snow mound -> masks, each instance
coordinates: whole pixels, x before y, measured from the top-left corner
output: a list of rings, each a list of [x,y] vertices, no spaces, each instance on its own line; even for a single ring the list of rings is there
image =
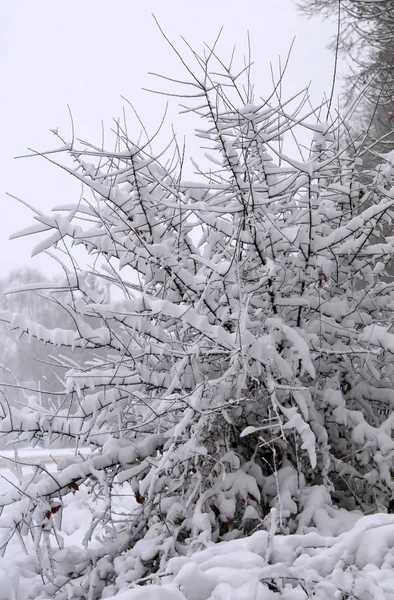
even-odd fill
[[[360,600],[394,600],[394,515],[377,514],[360,518],[351,530],[336,537],[322,536],[314,532],[303,535],[272,535],[266,531],[258,531],[249,537],[216,544],[189,557],[181,557],[170,560],[165,574],[153,576],[151,585],[136,585],[131,589],[122,591],[109,599],[124,600],[276,600],[306,600],[312,597],[321,600],[353,598]]]

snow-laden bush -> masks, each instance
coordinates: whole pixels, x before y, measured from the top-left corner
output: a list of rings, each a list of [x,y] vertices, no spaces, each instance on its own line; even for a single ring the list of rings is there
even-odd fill
[[[346,122],[321,122],[309,105],[306,92],[288,101],[254,100],[246,71],[246,93],[240,79],[211,52],[206,59],[197,58],[198,67],[187,82],[188,98],[203,121],[196,134],[209,149],[192,182],[183,177],[184,154],[175,142],[172,160],[151,153],[149,144],[132,143],[119,123],[115,152],[90,145],[64,144],[58,151],[70,158],[60,165],[84,185],[83,197],[49,215],[35,213],[37,224],[20,233],[46,233],[33,253],[49,250],[72,256],[69,241],[94,257],[94,268],[80,269],[72,258],[54,293],[66,292],[63,307],[74,323],[74,329],[49,329],[7,312],[0,315],[13,328],[52,345],[86,349],[91,355],[82,365],[68,361],[64,387],[43,406],[32,396],[25,407],[10,412],[4,402],[1,431],[53,439],[60,436],[77,445],[91,445],[92,456],[51,473],[42,468],[1,497],[5,543],[14,536],[33,536],[44,584],[43,597],[95,599],[108,596],[164,570],[169,559],[271,527],[271,509],[276,508],[278,533],[336,535],[342,533],[340,511],[383,512],[392,494],[394,333],[390,333],[393,306],[392,285],[385,272],[394,250],[394,238],[384,238],[383,226],[394,215],[393,155],[386,156],[369,189],[359,183],[359,144],[347,144]],[[97,508],[81,547],[63,549],[61,514],[66,495],[76,494],[85,483]],[[117,288],[110,303],[103,282]]]
[[[394,515],[378,514],[362,517],[341,509],[337,511],[337,524],[343,533],[335,536],[317,533],[280,535],[276,531],[275,509],[272,509],[272,521],[268,529],[258,531],[247,537],[214,544],[189,556],[171,557],[165,569],[127,585],[127,589],[112,595],[110,587],[106,589],[101,597],[110,600],[308,600],[345,600],[349,598],[360,600],[393,600],[394,528]],[[20,559],[15,547],[14,556],[0,558],[1,600],[25,600],[30,597],[49,600],[54,597],[49,589],[45,595],[34,560]],[[65,500],[64,518],[68,521],[63,532],[66,544],[83,539],[84,522],[89,516],[89,497],[81,488],[81,493]],[[65,571],[73,567],[74,552],[67,550],[57,568]],[[69,598],[78,598],[75,587],[69,586]],[[136,551],[143,555],[142,545],[137,543]],[[127,579],[127,567],[122,578]]]
[[[316,533],[305,535],[275,535],[275,531],[259,531],[247,538],[216,544],[187,558],[181,557],[171,559],[165,572],[151,587],[136,587],[111,598],[122,600],[307,600],[313,598],[319,600],[356,598],[360,600],[381,599],[393,599],[394,527],[394,516],[379,514],[360,519],[350,531],[336,537],[326,537]]]

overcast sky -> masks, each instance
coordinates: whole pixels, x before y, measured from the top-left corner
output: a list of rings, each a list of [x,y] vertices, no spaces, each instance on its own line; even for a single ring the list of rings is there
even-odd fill
[[[271,88],[269,62],[277,64],[279,55],[284,60],[294,37],[296,38],[286,79],[286,92],[290,94],[313,82],[311,90],[312,100],[317,103],[331,88],[334,58],[327,45],[335,29],[334,23],[305,19],[297,12],[295,0],[110,0],[0,0],[0,65],[1,87],[0,105],[1,157],[0,197],[2,204],[0,223],[0,276],[19,266],[30,265],[54,272],[47,257],[29,258],[35,241],[32,237],[9,242],[10,234],[33,223],[31,212],[6,196],[6,192],[17,195],[44,212],[63,202],[74,202],[79,196],[79,188],[70,177],[39,158],[14,160],[15,156],[26,153],[27,146],[42,151],[60,145],[49,130],[58,127],[61,134],[70,138],[70,120],[67,105],[71,108],[77,136],[98,143],[101,137],[101,121],[110,129],[113,117],[121,116],[125,96],[133,103],[150,131],[154,131],[160,120],[165,106],[165,98],[142,91],[143,87],[157,87],[157,82],[147,72],[152,71],[180,78],[183,74],[181,66],[160,34],[152,17],[153,12],[164,30],[180,49],[184,48],[179,36],[183,36],[200,52],[205,41],[211,44],[223,25],[220,52],[227,58],[235,42],[241,57],[247,48],[247,30],[251,36],[256,90],[261,95],[268,95]],[[177,103],[173,101],[168,119],[181,134],[189,135],[187,119],[177,115]],[[195,143],[192,139],[189,144],[194,153]]]

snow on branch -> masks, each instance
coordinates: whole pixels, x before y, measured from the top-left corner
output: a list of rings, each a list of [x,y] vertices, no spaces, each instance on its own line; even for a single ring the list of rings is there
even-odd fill
[[[362,514],[385,511],[394,492],[392,392],[394,376],[393,289],[388,271],[393,245],[381,223],[392,218],[391,174],[381,169],[373,176],[366,204],[359,165],[360,147],[349,143],[347,123],[316,123],[305,92],[284,102],[274,93],[269,100],[255,101],[247,67],[245,87],[213,50],[197,59],[197,75],[179,53],[195,95],[186,94],[190,110],[203,120],[196,135],[204,144],[200,163],[194,161],[195,178],[189,176],[176,140],[163,153],[152,149],[151,138],[135,144],[120,123],[115,131],[115,150],[74,142],[55,154],[43,154],[84,185],[83,198],[57,208],[52,215],[35,214],[38,224],[19,234],[47,234],[35,247],[34,253],[49,251],[63,265],[64,277],[52,286],[37,284],[66,314],[70,326],[51,329],[6,310],[0,316],[11,329],[48,344],[86,350],[74,359],[57,359],[64,371],[63,393],[26,394],[26,403],[11,407],[3,397],[0,433],[14,433],[15,440],[40,439],[47,445],[65,439],[94,450],[87,459],[52,471],[37,464],[33,477],[19,472],[20,481],[1,497],[4,550],[14,538],[33,539],[42,598],[108,598],[141,583],[157,583],[125,593],[139,598],[154,591],[158,598],[178,597],[194,600],[198,590],[204,588],[204,599],[232,596],[226,576],[220,584],[206,561],[210,556],[223,569],[223,557],[242,550],[258,570],[253,591],[239,574],[244,597],[268,594],[306,598],[316,592],[324,599],[340,590],[344,598],[357,593],[342,565],[353,564],[367,579],[371,598],[377,589],[363,567],[368,553],[351,545],[374,539],[361,528],[391,522],[388,515],[361,518]],[[64,548],[61,513],[75,502],[87,502],[91,519],[79,548]],[[79,268],[73,253],[76,245],[90,267]],[[344,530],[354,526],[349,547]],[[391,539],[382,524],[383,538]]]

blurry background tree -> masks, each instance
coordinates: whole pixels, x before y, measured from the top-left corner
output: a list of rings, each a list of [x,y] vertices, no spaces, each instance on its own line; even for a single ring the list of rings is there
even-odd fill
[[[6,323],[0,322],[2,343],[0,349],[0,363],[9,369],[16,379],[27,386],[37,387],[38,383],[43,384],[43,370],[50,386],[55,384],[52,368],[43,369],[43,363],[48,364],[48,348],[39,343],[36,339],[18,335],[15,331],[11,331]],[[13,288],[17,288],[39,282],[50,283],[41,272],[30,268],[14,271],[0,281],[0,303],[1,309],[23,314],[27,319],[40,322],[47,327],[56,327],[59,319],[59,310],[56,304],[33,290],[16,293],[5,293]],[[8,396],[12,398],[14,394],[11,387],[8,391]],[[0,381],[4,382],[6,376],[3,372]]]
[[[364,148],[370,148],[369,152],[364,154],[364,165],[368,168],[374,166],[382,160],[376,154],[389,152],[393,148],[394,140],[394,0],[376,0],[371,2],[363,0],[299,0],[301,10],[309,16],[322,14],[329,18],[335,17],[338,21],[338,36],[332,42],[332,47],[335,52],[345,52],[351,60],[350,73],[346,75],[345,102],[349,106],[354,103],[355,111],[351,123],[356,133],[360,134]]]
[[[20,403],[25,404],[26,399],[33,390],[42,390],[42,403],[47,406],[48,393],[62,388],[65,373],[78,355],[70,349],[43,344],[37,337],[28,332],[28,326],[23,330],[10,328],[10,321],[5,321],[0,318],[0,387],[4,392],[10,404]],[[44,274],[36,269],[28,267],[11,272],[0,281],[0,307],[3,317],[8,314],[19,314],[26,318],[27,322],[37,322],[50,329],[56,329],[60,324],[64,327],[73,327],[72,319],[58,302],[59,294],[50,293],[56,280],[47,278]],[[8,442],[5,436],[0,442],[2,448]]]

